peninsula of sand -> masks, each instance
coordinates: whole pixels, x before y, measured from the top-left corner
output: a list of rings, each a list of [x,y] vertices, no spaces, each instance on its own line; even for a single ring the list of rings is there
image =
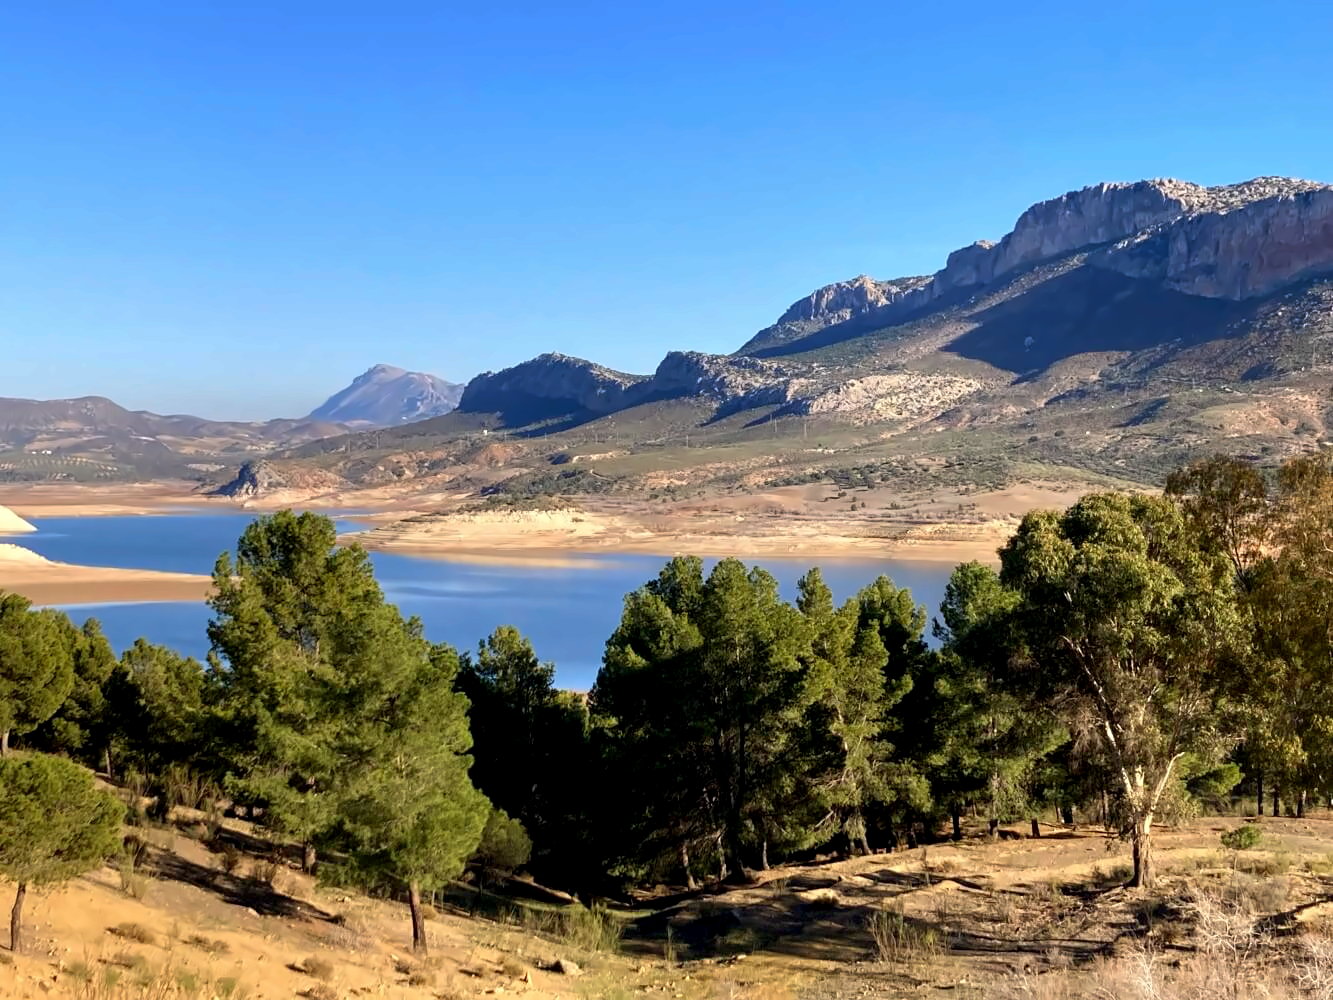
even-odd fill
[[[27,548],[11,542],[0,542],[0,592],[16,593],[39,605],[99,604],[121,602],[199,601],[207,597],[212,580],[207,576],[146,570],[77,565],[51,561]],[[35,528],[5,507],[0,507],[0,535],[22,536],[34,532]]]
[[[877,559],[954,564],[971,560],[991,562],[1027,510],[1066,507],[1093,486],[1089,483],[1033,481],[988,491],[959,492],[923,490],[911,495],[883,487],[842,495],[820,485],[780,487],[751,493],[719,494],[680,501],[604,496],[547,499],[544,504],[521,507],[497,506],[416,484],[337,491],[285,490],[239,500],[203,496],[194,484],[168,483],[110,486],[40,486],[0,488],[0,500],[33,517],[165,514],[182,508],[242,510],[256,515],[284,508],[330,512],[365,524],[365,530],[344,534],[341,541],[374,550],[455,561],[531,564],[579,564],[584,556],[625,554],[858,560]],[[173,592],[203,593],[206,578],[186,577]],[[161,579],[148,589],[170,593],[174,588]],[[155,599],[189,600],[188,595]]]

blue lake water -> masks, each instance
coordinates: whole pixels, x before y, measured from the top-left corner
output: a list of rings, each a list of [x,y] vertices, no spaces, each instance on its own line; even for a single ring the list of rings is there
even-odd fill
[[[374,552],[372,559],[380,585],[405,614],[421,617],[428,638],[468,650],[502,623],[515,626],[531,639],[540,658],[556,663],[558,685],[574,689],[590,688],[599,667],[604,644],[618,623],[623,596],[656,575],[666,557],[633,555],[588,558],[576,566],[481,565]],[[183,513],[171,515],[34,519],[38,532],[14,540],[50,559],[80,564],[209,574],[220,552],[232,550],[251,515]],[[140,636],[201,658],[207,651],[208,607],[199,603],[123,603],[68,607],[73,618],[98,617],[113,645],[122,650]],[[952,567],[912,562],[763,559],[759,561],[780,580],[786,597],[794,598],[796,581],[811,565],[818,564],[839,602],[883,573],[909,589],[934,615]],[[340,531],[356,530],[360,524],[339,521]]]

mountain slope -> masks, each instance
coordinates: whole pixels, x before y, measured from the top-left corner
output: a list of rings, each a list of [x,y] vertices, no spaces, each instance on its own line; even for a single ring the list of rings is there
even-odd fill
[[[1274,462],[1333,436],[1333,188],[1309,181],[1264,177],[1214,188],[1171,179],[1095,185],[1030,207],[1003,238],[959,249],[934,275],[881,281],[863,276],[817,289],[730,356],[671,350],[649,376],[623,375],[589,361],[548,354],[470,382],[455,413],[401,428],[306,446],[277,455],[278,461],[313,462],[352,485],[399,483],[458,491],[649,493],[665,488],[753,488],[852,475],[943,487],[952,482],[1002,482],[1051,470],[1153,483],[1175,463],[1221,448]]]
[[[429,374],[409,371],[380,363],[369,369],[310,413],[307,419],[353,425],[388,427],[439,416],[452,410],[457,406],[464,387]]]
[[[0,481],[86,481],[194,477],[207,468],[233,463],[235,456],[266,453],[271,450],[344,433],[346,428],[338,424],[307,420],[276,420],[264,422],[237,422],[215,421],[187,415],[164,415],[128,410],[101,396],[58,400],[0,399]]]

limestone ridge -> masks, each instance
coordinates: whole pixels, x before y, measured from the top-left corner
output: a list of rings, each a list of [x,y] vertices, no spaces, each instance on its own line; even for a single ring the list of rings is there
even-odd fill
[[[601,416],[656,400],[693,398],[711,404],[715,418],[762,407],[770,414],[842,414],[856,421],[892,420],[900,425],[931,419],[969,395],[1002,384],[1004,369],[1018,375],[1083,351],[1136,350],[1201,334],[1222,316],[1221,305],[1272,295],[1302,280],[1333,274],[1333,187],[1301,180],[1263,176],[1240,184],[1208,187],[1172,179],[1100,184],[1032,205],[999,242],[980,241],[949,254],[944,268],[932,275],[880,281],[864,275],[821,288],[795,303],[733,356],[670,351],[650,377],[629,375],[554,353],[472,380],[459,403],[463,412],[500,414],[511,427],[536,420]],[[854,364],[846,352],[822,356],[817,349],[893,328],[904,330],[901,348],[863,352]],[[951,368],[948,358],[984,361],[991,374]],[[919,371],[913,359],[929,355],[941,362]]]
[[[457,405],[464,387],[425,373],[413,372],[380,363],[359,376],[349,385],[333,395],[309,415],[308,419],[341,423],[351,426],[367,426],[386,427],[428,419],[452,411]]]
[[[1333,269],[1333,188],[1315,182],[1277,177],[1262,177],[1234,185],[1207,187],[1172,179],[1100,184],[1038,203],[1020,215],[1012,231],[997,243],[982,240],[949,254],[945,267],[931,276],[878,281],[864,276],[822,288],[791,306],[775,325],[757,333],[739,353],[759,353],[861,315],[871,315],[879,326],[897,322],[947,295],[981,287],[1043,260],[1102,245],[1110,247],[1091,262],[1132,276],[1156,279],[1186,294],[1237,300],[1265,294],[1301,278]]]

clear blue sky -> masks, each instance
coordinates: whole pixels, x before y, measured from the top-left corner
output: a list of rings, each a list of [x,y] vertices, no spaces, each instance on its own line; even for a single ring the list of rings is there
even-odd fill
[[[238,419],[303,413],[373,362],[388,362],[460,379],[553,349],[644,372],[670,347],[730,351],[813,287],[864,272],[880,277],[934,271],[953,247],[1004,233],[1027,204],[1096,181],[1171,175],[1214,184],[1279,173],[1333,180],[1331,9],[1308,3],[1073,4],[769,2],[449,2],[47,0],[7,6],[0,33],[0,394],[41,398],[100,393],[133,407]]]

